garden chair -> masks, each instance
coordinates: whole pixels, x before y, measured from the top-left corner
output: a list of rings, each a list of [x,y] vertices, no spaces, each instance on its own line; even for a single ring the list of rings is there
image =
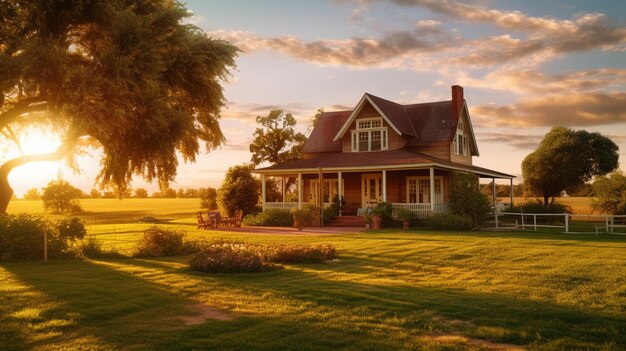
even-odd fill
[[[210,228],[210,224],[209,222],[204,220],[204,218],[202,214],[202,212],[197,212],[197,229],[208,229]]]
[[[233,217],[229,217],[223,220],[222,222],[226,225],[236,227],[241,227],[242,217],[243,219],[243,214],[242,210],[236,210]]]
[[[208,225],[209,223],[210,228],[215,229],[216,227],[217,229],[220,224],[224,224],[223,220],[221,219],[221,215],[219,211],[212,211],[208,212],[209,221]]]

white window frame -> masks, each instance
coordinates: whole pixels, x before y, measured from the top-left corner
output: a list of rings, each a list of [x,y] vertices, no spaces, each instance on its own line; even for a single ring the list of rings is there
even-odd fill
[[[388,148],[388,128],[385,126],[381,117],[377,117],[375,118],[361,118],[356,120],[356,128],[351,133],[351,152],[367,152],[387,150]],[[380,150],[372,150],[372,132],[380,132]],[[367,133],[367,150],[360,150],[360,133]],[[376,127],[372,127],[374,123],[380,125]]]
[[[423,203],[419,201],[419,183],[421,179],[427,181],[428,186],[428,190],[427,194],[430,198],[430,176],[406,176],[406,203],[410,203],[410,195],[409,191],[410,185],[410,181],[415,181],[416,185],[416,203]],[[434,176],[435,192],[435,204],[439,204],[443,203],[443,176]],[[429,202],[422,202],[425,203],[431,203]]]
[[[466,156],[470,156],[469,144],[469,140],[465,132],[464,124],[462,118],[458,124],[455,136],[453,142],[453,152],[458,155]]]

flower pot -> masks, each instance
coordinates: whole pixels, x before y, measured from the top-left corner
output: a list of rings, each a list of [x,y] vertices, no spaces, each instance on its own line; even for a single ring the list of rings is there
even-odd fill
[[[299,219],[294,219],[294,228],[299,228],[297,229],[302,230],[302,221]]]
[[[379,215],[372,215],[372,220],[373,228],[376,229],[380,229],[381,227],[382,221],[382,217]]]
[[[368,230],[369,229],[371,228],[371,223],[366,223],[365,226]]]
[[[409,222],[405,220],[404,222],[403,220],[403,229],[408,229],[409,227]]]

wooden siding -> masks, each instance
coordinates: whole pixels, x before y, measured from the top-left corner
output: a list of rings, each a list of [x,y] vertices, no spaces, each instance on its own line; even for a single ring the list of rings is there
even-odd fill
[[[429,156],[435,157],[443,160],[450,161],[451,159],[450,151],[451,149],[451,144],[440,144],[436,145],[430,145],[422,146],[412,149]]]
[[[455,154],[452,149],[450,153],[450,161],[454,162],[455,163],[459,163],[463,164],[472,165],[472,157],[470,156],[466,156]]]

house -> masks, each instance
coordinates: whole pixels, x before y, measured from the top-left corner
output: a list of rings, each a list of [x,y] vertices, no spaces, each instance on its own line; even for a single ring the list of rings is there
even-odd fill
[[[308,202],[330,204],[335,195],[341,194],[346,204],[341,215],[356,215],[382,201],[391,202],[395,208],[405,207],[419,214],[446,211],[450,192],[450,177],[453,171],[470,172],[484,178],[513,180],[514,176],[473,165],[473,158],[480,155],[471,120],[461,86],[454,85],[451,100],[436,102],[403,105],[366,93],[352,110],[323,113],[305,145],[303,159],[254,170],[261,175],[263,209],[299,207]],[[282,202],[266,202],[266,181],[267,177],[279,177],[283,179],[282,184],[293,184],[298,197],[287,201],[284,185]]]

